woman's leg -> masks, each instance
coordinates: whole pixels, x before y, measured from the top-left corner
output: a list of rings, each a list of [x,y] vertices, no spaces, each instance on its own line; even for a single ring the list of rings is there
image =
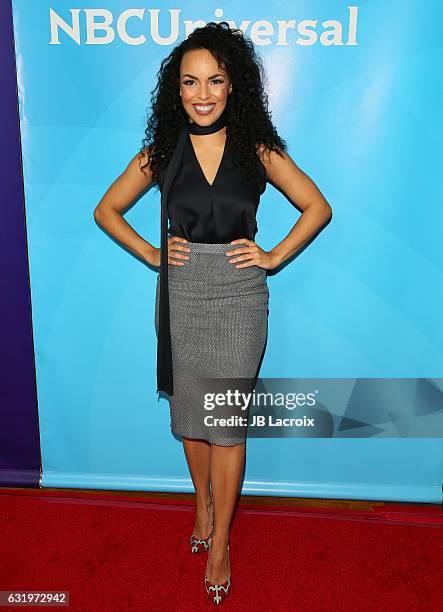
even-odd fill
[[[210,458],[211,448],[209,443],[203,440],[199,440],[183,438],[184,451],[196,494],[196,503],[197,507],[195,524],[193,533],[197,539],[208,537],[212,524],[210,513],[211,505],[210,480]]]
[[[229,573],[227,549],[230,525],[233,513],[238,496],[241,478],[244,466],[245,454],[245,443],[232,446],[211,445],[211,471],[210,475],[214,500],[215,524],[210,553],[206,569],[206,577],[213,583],[219,584],[224,582]]]

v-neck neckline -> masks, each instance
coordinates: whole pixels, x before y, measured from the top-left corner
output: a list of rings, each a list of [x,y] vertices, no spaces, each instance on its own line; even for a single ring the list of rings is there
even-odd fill
[[[192,150],[193,157],[207,186],[211,189],[215,184],[220,174],[221,170],[224,160],[226,152],[227,146],[227,135],[226,137],[222,154],[215,176],[212,183],[209,182],[204,173],[201,165],[199,161],[196,153],[189,132],[188,137],[189,144]]]

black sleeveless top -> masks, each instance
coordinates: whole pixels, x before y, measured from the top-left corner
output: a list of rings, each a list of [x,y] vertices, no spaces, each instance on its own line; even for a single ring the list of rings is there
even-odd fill
[[[246,180],[241,173],[234,149],[227,133],[223,154],[214,180],[211,185],[206,178],[196,156],[189,133],[193,129],[198,129],[197,133],[211,133],[221,128],[226,122],[223,114],[212,124],[203,129],[190,127],[188,123],[181,130],[170,161],[158,171],[158,183],[161,194],[161,260],[159,278],[160,283],[159,318],[159,327],[157,351],[157,392],[166,391],[169,395],[173,395],[173,378],[168,279],[168,243],[167,234],[184,238],[190,242],[227,243],[239,238],[254,240],[257,229],[256,215],[261,195],[266,189],[266,170],[257,153],[257,176]]]
[[[258,178],[242,179],[233,147],[227,135],[223,154],[214,181],[210,184],[204,174],[196,155],[191,139],[188,133],[179,169],[168,194],[168,205],[169,235],[182,237],[191,242],[220,243],[228,243],[236,239],[245,237],[254,240],[257,230],[256,214],[261,195],[266,189],[266,169],[257,154],[257,162]],[[162,192],[164,171],[159,170],[159,187]]]

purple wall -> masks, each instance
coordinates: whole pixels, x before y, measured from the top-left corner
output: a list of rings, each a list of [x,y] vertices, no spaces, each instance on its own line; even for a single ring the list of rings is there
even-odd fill
[[[0,201],[1,211],[0,234],[0,453],[0,486],[39,486],[40,468],[40,449],[34,363],[27,253],[18,108],[15,57],[13,38],[11,2],[8,0],[2,3],[0,15],[0,114],[1,126],[0,168],[2,189]]]

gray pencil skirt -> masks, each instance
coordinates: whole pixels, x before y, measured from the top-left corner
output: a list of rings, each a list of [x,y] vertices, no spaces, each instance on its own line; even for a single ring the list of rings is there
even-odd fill
[[[168,265],[171,340],[174,392],[169,398],[171,432],[177,436],[205,440],[213,444],[228,446],[245,443],[250,404],[238,401],[224,402],[225,395],[215,404],[215,394],[236,390],[240,393],[251,391],[259,369],[267,340],[269,294],[265,269],[255,266],[236,268],[225,253],[245,245],[232,245],[228,243],[201,243],[187,242],[189,259],[182,266]],[[159,310],[159,278],[158,274],[155,305],[155,330],[158,338]],[[215,383],[214,379],[224,379]]]

